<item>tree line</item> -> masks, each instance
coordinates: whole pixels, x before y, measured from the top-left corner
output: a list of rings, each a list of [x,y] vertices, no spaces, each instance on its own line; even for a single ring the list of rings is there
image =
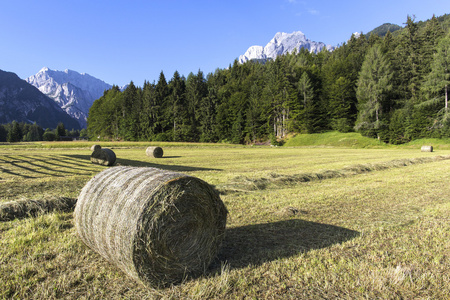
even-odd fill
[[[0,124],[0,142],[19,142],[23,141],[27,142],[36,141],[57,141],[61,139],[61,137],[82,138],[88,138],[86,129],[78,130],[73,129],[69,130],[65,129],[64,123],[59,123],[55,129],[48,128],[44,129],[39,125],[35,123],[31,124],[29,123],[13,121],[13,122],[5,124]]]
[[[176,71],[170,80],[161,72],[157,82],[144,82],[143,87],[136,87],[132,81],[124,91],[115,86],[94,102],[89,112],[87,129],[90,138],[99,139],[122,140],[214,142],[250,143],[284,138],[289,132],[314,133],[332,130],[343,132],[357,131],[365,136],[377,138],[382,141],[394,144],[404,143],[418,138],[433,137],[448,137],[450,133],[450,119],[448,113],[448,85],[450,81],[449,55],[450,45],[449,25],[450,18],[446,15],[438,18],[434,17],[426,22],[415,22],[413,17],[408,16],[404,29],[392,33],[388,31],[383,37],[374,34],[353,36],[332,52],[324,50],[316,54],[304,49],[265,62],[251,61],[241,64],[236,61],[226,69],[219,69],[205,76],[201,70],[184,77]]]

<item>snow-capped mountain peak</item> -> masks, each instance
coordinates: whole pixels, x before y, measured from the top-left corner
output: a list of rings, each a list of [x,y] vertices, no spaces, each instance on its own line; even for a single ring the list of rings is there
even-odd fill
[[[103,95],[104,91],[110,89],[112,86],[99,79],[85,73],[79,73],[75,71],[67,69],[63,71],[52,70],[44,66],[36,75],[30,76],[26,81],[34,86],[51,98],[72,117],[78,120],[81,127],[86,127],[87,116],[90,108],[95,100],[99,98]]]
[[[280,32],[276,33],[272,39],[265,47],[259,46],[252,46],[247,50],[245,54],[239,57],[239,62],[244,63],[247,61],[254,59],[275,59],[279,55],[283,55],[291,52],[295,49],[300,50],[301,48],[305,48],[314,53],[320,52],[324,47],[329,51],[334,50],[334,47],[330,45],[326,45],[321,42],[315,42],[307,39],[304,33],[300,31],[296,31],[291,33]]]

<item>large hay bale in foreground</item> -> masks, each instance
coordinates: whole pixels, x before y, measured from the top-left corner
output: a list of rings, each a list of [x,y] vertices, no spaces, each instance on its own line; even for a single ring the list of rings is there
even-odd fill
[[[98,149],[94,151],[91,155],[91,162],[97,164],[103,165],[106,166],[113,166],[116,160],[116,156],[115,154],[112,150],[105,148],[102,149]]]
[[[97,144],[95,144],[91,146],[91,151],[93,151],[93,152],[97,150],[100,150],[101,148],[101,146]]]
[[[433,152],[433,147],[431,146],[422,146],[421,148],[421,152]]]
[[[147,286],[161,286],[182,281],[187,275],[196,276],[202,274],[216,255],[224,236],[227,211],[217,192],[207,183],[197,178],[182,174],[148,167],[144,168],[120,166],[104,170],[89,181],[81,191],[75,210],[75,224],[78,234],[84,243],[114,264],[131,277]]]
[[[163,149],[160,147],[148,147],[146,150],[146,155],[148,156],[152,156],[156,158],[162,158],[163,156]]]

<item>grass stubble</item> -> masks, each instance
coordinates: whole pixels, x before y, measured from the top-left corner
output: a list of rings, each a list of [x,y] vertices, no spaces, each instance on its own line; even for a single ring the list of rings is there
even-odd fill
[[[0,298],[41,299],[122,299],[233,298],[321,299],[325,298],[446,299],[450,293],[450,187],[447,182],[450,159],[380,169],[362,173],[303,182],[290,180],[269,183],[260,188],[245,188],[223,193],[221,197],[228,209],[227,233],[218,257],[204,276],[186,279],[183,283],[162,289],[146,288],[132,280],[82,243],[75,233],[72,212],[55,212],[0,223]],[[396,160],[449,155],[448,150],[429,153],[404,149],[347,149],[262,148],[202,147],[187,149],[179,146],[167,149],[165,158],[156,160],[142,155],[142,148],[115,149],[118,164],[159,167],[188,173],[228,191],[240,178],[247,182],[273,178],[292,178],[304,173],[320,173],[368,164],[377,165]],[[92,176],[107,167],[92,165],[89,160],[89,150],[63,148],[50,151],[0,149],[0,202],[58,197],[76,197],[83,186]],[[289,215],[282,212],[291,207]]]

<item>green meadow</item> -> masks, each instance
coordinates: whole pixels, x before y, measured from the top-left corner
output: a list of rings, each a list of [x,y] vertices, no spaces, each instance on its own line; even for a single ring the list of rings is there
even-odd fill
[[[375,141],[361,141],[359,136],[346,135],[336,136],[331,133],[320,143],[309,137],[294,137],[282,147],[212,144],[121,142],[97,142],[116,153],[118,165],[160,168],[185,173],[203,179],[217,189],[229,212],[225,239],[216,259],[203,276],[185,279],[182,283],[161,289],[147,288],[135,282],[81,242],[76,233],[72,212],[54,211],[0,222],[0,298],[11,299],[300,299],[447,299],[450,292],[450,188],[448,183],[450,167],[450,149],[445,141],[434,141],[435,152],[420,152],[420,143],[395,147],[382,145]],[[0,144],[0,204],[5,205],[14,201],[45,200],[63,197],[76,199],[83,186],[96,174],[109,167],[91,164],[90,158],[92,142],[47,143]],[[161,145],[164,150],[164,158],[146,157],[145,148],[151,145]]]

